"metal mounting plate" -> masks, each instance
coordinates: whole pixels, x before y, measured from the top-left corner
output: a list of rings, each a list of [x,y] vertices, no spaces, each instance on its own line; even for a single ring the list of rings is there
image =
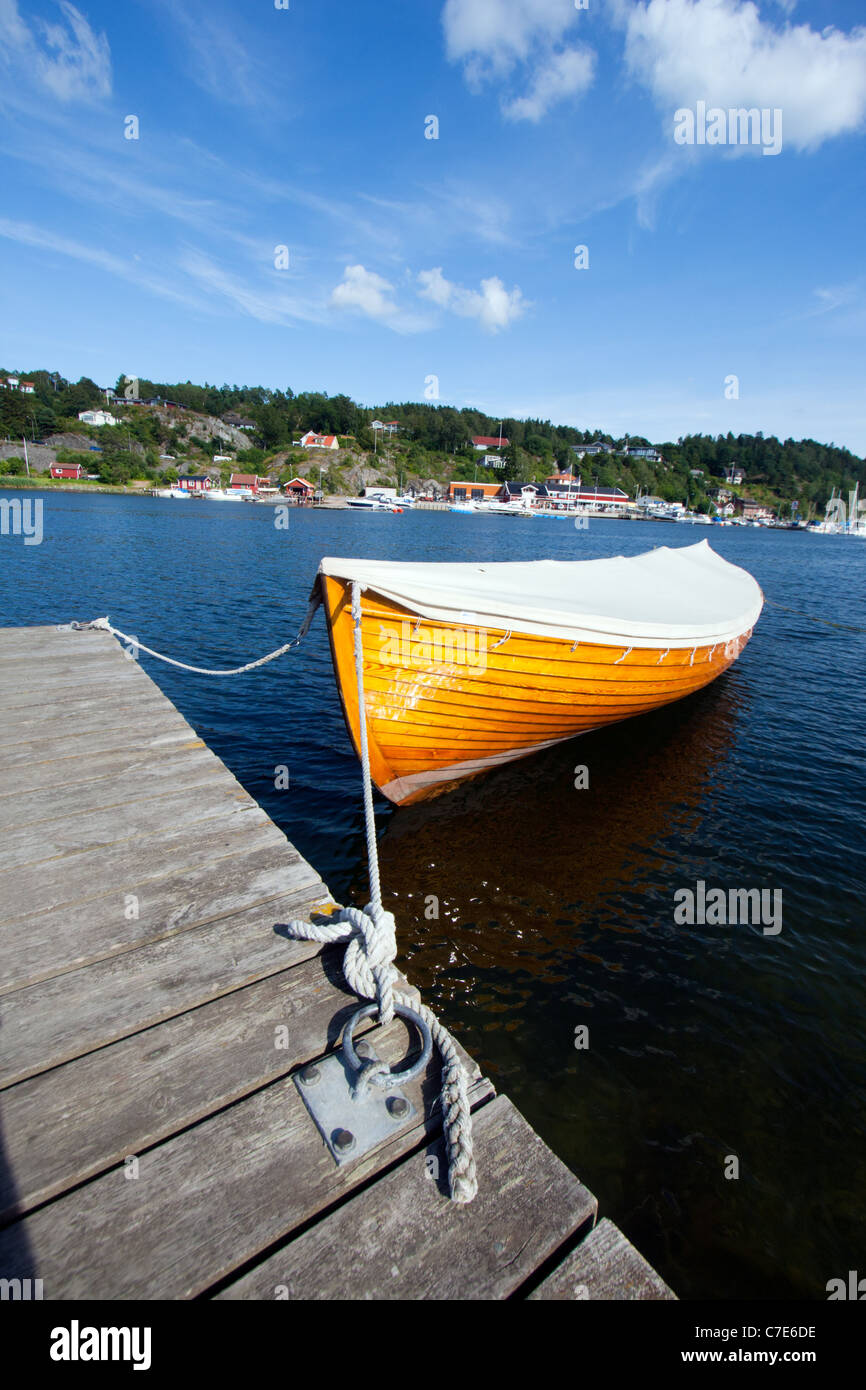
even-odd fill
[[[351,1091],[355,1075],[348,1066],[340,1051],[306,1065],[293,1076],[294,1083],[336,1163],[342,1166],[362,1157],[388,1138],[410,1126],[417,1116],[417,1110],[399,1088],[384,1089],[371,1084],[362,1098],[355,1100]],[[371,1044],[364,1039],[357,1047],[364,1060],[380,1060]],[[338,1137],[349,1133],[354,1141],[348,1148],[339,1146]],[[307,1080],[312,1068],[317,1079]]]

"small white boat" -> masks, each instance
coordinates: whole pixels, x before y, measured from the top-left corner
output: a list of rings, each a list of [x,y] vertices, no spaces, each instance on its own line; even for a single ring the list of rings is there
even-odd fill
[[[348,499],[348,506],[354,509],[394,512],[399,512],[403,509],[401,500],[374,493],[363,497]]]
[[[190,500],[191,497],[191,493],[185,489],[172,487],[169,491],[170,497],[175,500]]]
[[[213,488],[206,491],[202,494],[208,501],[231,502],[239,502],[244,500],[244,493],[240,490],[228,490],[220,488]]]

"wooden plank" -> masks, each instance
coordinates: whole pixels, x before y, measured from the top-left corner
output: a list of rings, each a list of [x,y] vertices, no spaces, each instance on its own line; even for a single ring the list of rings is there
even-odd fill
[[[379,1300],[502,1299],[510,1295],[581,1226],[595,1218],[596,1199],[552,1153],[505,1097],[498,1097],[473,1117],[474,1144],[480,1189],[472,1205],[454,1206],[429,1174],[428,1160],[434,1156],[443,1175],[447,1168],[442,1140],[413,1156],[217,1295],[221,1299],[249,1299],[283,1297],[320,1300],[370,1298]]]
[[[17,680],[0,683],[0,712],[5,718],[14,714],[37,711],[43,706],[47,709],[69,709],[82,702],[93,699],[95,690],[105,697],[116,699],[122,697],[133,699],[139,696],[145,698],[160,688],[145,675],[145,684],[137,677],[134,662],[126,662],[126,668],[114,668],[110,678],[103,673],[99,680],[79,678],[72,682],[52,685],[37,680],[35,687],[32,681]],[[145,674],[138,670],[138,676]]]
[[[0,692],[7,696],[16,691],[52,692],[63,689],[105,683],[107,688],[129,683],[146,676],[139,663],[124,655],[123,649],[116,644],[114,650],[98,655],[64,653],[47,660],[34,662],[29,660],[3,660],[0,664]]]
[[[73,728],[77,734],[99,733],[103,728],[133,727],[139,720],[159,712],[165,712],[166,700],[161,693],[136,686],[123,692],[97,697],[86,686],[87,694],[74,700],[60,702],[28,703],[20,707],[0,709],[2,724],[0,735],[4,744],[16,740],[33,743],[43,739],[55,739]]]
[[[207,845],[207,857],[215,859],[231,851],[236,837],[257,827],[265,843],[286,843],[285,838],[260,808],[234,802],[229,809],[197,829],[188,826],[149,837],[137,845],[134,857],[130,855],[129,846],[122,843],[69,856],[63,863],[63,874],[46,874],[44,865],[24,865],[8,876],[2,900],[3,921],[15,921],[108,894],[114,898],[137,892],[140,885],[188,868],[203,859],[202,846]]]
[[[0,1266],[6,1278],[42,1277],[45,1299],[188,1298],[204,1291],[354,1189],[358,1184],[418,1147],[438,1126],[438,1114],[395,1134],[370,1154],[338,1168],[329,1154],[290,1078],[284,1078],[139,1156],[138,1178],[126,1179],[123,1168],[115,1168],[0,1231]],[[432,1060],[426,1078],[408,1082],[404,1091],[422,1114],[427,1114],[439,1088],[439,1066]],[[405,1034],[397,1023],[377,1034],[377,1051],[392,1065],[402,1056]],[[490,1084],[480,1080],[472,1085],[469,1096],[475,1103],[490,1096]],[[363,1258],[356,1271],[363,1280]]]
[[[60,737],[49,740],[38,739],[10,744],[0,750],[0,772],[4,774],[13,768],[31,765],[47,764],[56,766],[58,778],[63,776],[63,764],[73,758],[114,751],[121,755],[134,751],[157,750],[172,744],[189,744],[194,746],[199,742],[198,737],[186,722],[173,712],[150,715],[143,718],[140,724],[136,721],[132,728],[104,731],[98,738],[91,735]]]
[[[274,974],[310,957],[321,949],[315,943],[286,940],[273,927],[293,917],[305,915],[303,908],[326,894],[319,879],[314,893],[307,882],[293,895],[287,880],[285,896],[220,920],[3,995],[3,1054],[0,1060],[0,1086],[6,1086],[181,1013],[253,981]]]
[[[355,996],[331,983],[341,977],[342,947],[333,947],[317,957],[17,1085],[0,1094],[0,1115],[4,1136],[5,1161],[0,1172],[0,1219],[5,1221],[159,1141],[271,1081],[336,1045],[344,1024],[358,1006]],[[287,1028],[285,1045],[276,1046],[278,1027]]]
[[[6,887],[6,878],[29,864],[60,860],[95,849],[126,843],[134,860],[143,839],[164,833],[166,824],[177,830],[186,824],[192,833],[207,835],[208,823],[239,806],[261,811],[254,799],[217,763],[204,769],[193,768],[188,778],[176,778],[179,783],[147,797],[140,797],[136,786],[131,798],[123,799],[123,788],[115,788],[114,803],[92,810],[83,807],[76,816],[65,814],[59,819],[44,820],[37,825],[6,826],[0,839],[0,892]],[[64,872],[61,863],[52,872]]]
[[[27,768],[19,769],[11,776],[4,779],[0,799],[0,832],[7,827],[37,826],[43,822],[70,817],[120,804],[128,806],[133,792],[137,801],[193,784],[203,776],[219,775],[224,781],[228,780],[225,767],[203,742],[197,746],[175,745],[149,756],[131,755],[121,759],[116,753],[104,760],[74,759],[77,774],[74,781],[46,777],[44,786],[26,787],[31,775]],[[70,764],[63,764],[63,773],[70,776]],[[38,838],[38,832],[33,830],[33,838]],[[15,782],[23,784],[16,790]]]
[[[529,1297],[532,1301],[554,1301],[590,1300],[629,1301],[648,1300],[667,1301],[676,1300],[676,1295],[612,1222],[604,1218],[590,1234]]]
[[[74,632],[56,627],[46,626],[26,628],[0,628],[0,663],[22,657],[37,659],[44,656],[55,656],[58,652],[81,654],[87,656],[103,653],[117,647],[117,640],[107,633],[94,630]]]
[[[173,871],[134,886],[134,903],[118,883],[101,897],[81,900],[64,906],[60,932],[54,909],[0,925],[1,962],[0,994],[60,975],[68,971],[233,914],[284,897],[288,883],[307,895],[326,894],[316,873],[268,821],[234,832],[225,848],[212,847],[212,853],[202,858],[196,845],[183,845],[192,862],[179,863]]]
[[[4,757],[11,746],[22,745],[35,750],[47,746],[53,756],[67,744],[74,755],[92,745],[98,749],[99,745],[113,746],[118,743],[118,734],[136,734],[139,725],[152,726],[159,720],[178,728],[184,727],[191,737],[195,737],[194,731],[178,712],[164,700],[158,702],[149,696],[145,699],[137,699],[133,707],[117,705],[105,707],[101,723],[80,727],[76,720],[68,716],[58,717],[49,722],[44,720],[19,725],[18,718],[21,710],[2,710],[2,727],[0,731],[0,757]],[[143,696],[146,692],[139,690],[138,694]]]

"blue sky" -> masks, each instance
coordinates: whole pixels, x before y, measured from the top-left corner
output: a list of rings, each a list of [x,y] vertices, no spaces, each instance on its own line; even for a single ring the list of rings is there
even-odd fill
[[[47,367],[112,385],[118,375],[343,391],[365,403],[424,398],[436,377],[441,402],[666,440],[690,431],[757,431],[832,441],[865,454],[866,34],[862,4],[844,0],[591,0],[579,11],[572,0],[290,0],[286,10],[267,0],[80,0],[0,0],[0,366]],[[676,143],[676,111],[781,110],[781,152],[766,155],[761,145]],[[588,248],[588,267],[575,268],[575,246]],[[123,136],[130,115],[138,117],[139,139]],[[278,246],[288,247],[288,268],[275,265]]]

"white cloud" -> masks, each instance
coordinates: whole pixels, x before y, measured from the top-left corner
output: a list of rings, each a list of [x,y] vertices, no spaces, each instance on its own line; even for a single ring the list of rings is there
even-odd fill
[[[595,65],[595,54],[589,49],[566,49],[553,55],[545,62],[541,62],[534,75],[531,86],[526,94],[506,104],[503,109],[505,115],[512,119],[526,119],[537,123],[556,102],[567,97],[581,95],[592,83]]]
[[[382,321],[393,317],[400,311],[391,296],[395,287],[382,277],[360,265],[346,266],[343,280],[332,292],[330,302],[336,308],[356,310],[371,318]]]
[[[568,27],[580,17],[569,0],[446,0],[442,17],[449,59],[485,65],[499,76],[509,71],[516,61],[526,61],[539,43],[552,44],[561,40]]]
[[[466,289],[444,278],[441,267],[419,272],[420,295],[442,308],[446,308],[462,317],[474,318],[490,333],[507,327],[524,313],[528,304],[518,287],[508,291],[499,277],[492,277],[481,281],[480,291]]]
[[[332,307],[358,313],[401,333],[418,332],[429,325],[420,317],[404,310],[393,298],[394,286],[377,273],[368,270],[362,265],[350,265],[345,268],[343,280],[332,291],[329,302]]]
[[[442,14],[448,60],[462,63],[469,84],[476,90],[486,81],[507,76],[520,64],[526,69],[527,88],[524,94],[502,105],[504,113],[511,119],[526,119],[537,122],[557,101],[582,94],[592,81],[595,54],[583,47],[561,47],[568,30],[586,16],[568,0],[446,0]]]
[[[818,32],[803,24],[778,27],[762,19],[752,0],[648,0],[620,11],[626,26],[626,59],[634,77],[648,86],[659,105],[670,110],[694,106],[698,100],[723,108],[782,108],[784,142],[800,149],[815,148],[828,138],[861,128],[866,114],[866,28],[856,28],[848,35],[830,27]]]
[[[104,33],[96,34],[80,10],[66,0],[58,0],[64,23],[37,21],[38,31],[31,29],[21,17],[16,0],[0,0],[0,56],[12,74],[10,81],[26,83],[35,77],[41,86],[62,102],[91,102],[111,96],[112,87],[111,55],[108,41]]]

